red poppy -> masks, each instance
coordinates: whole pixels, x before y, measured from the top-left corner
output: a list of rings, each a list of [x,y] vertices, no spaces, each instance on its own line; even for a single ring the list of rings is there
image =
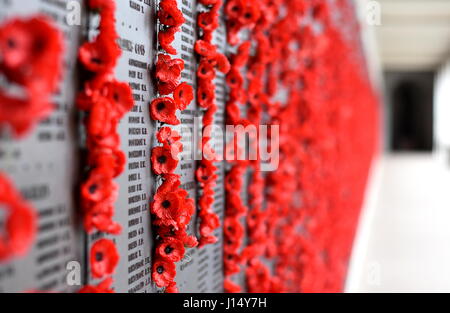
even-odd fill
[[[156,285],[161,288],[161,287],[165,287],[169,286],[171,282],[173,282],[174,279],[176,274],[176,267],[174,262],[165,261],[161,259],[156,259],[153,264],[152,271],[152,278]]]
[[[224,221],[224,235],[228,238],[232,239],[236,238],[240,238],[242,237],[244,233],[244,229],[242,224],[241,223],[238,218],[234,217],[226,217]]]
[[[158,256],[165,260],[173,262],[177,262],[181,260],[183,258],[185,251],[184,244],[180,240],[173,238],[167,238],[157,245],[157,252]]]
[[[173,94],[174,99],[177,106],[179,110],[184,110],[187,108],[194,98],[194,94],[193,87],[187,83],[183,82],[176,88]]]
[[[207,235],[209,236],[202,236],[199,241],[199,248],[201,248],[207,245],[214,244],[218,242],[218,238],[216,236],[212,235]]]
[[[153,100],[150,105],[150,114],[152,119],[155,120],[172,125],[177,125],[181,123],[176,116],[176,112],[177,108],[175,101],[171,98],[167,97],[161,97]]]
[[[225,237],[223,241],[223,246],[224,252],[232,254],[234,253],[238,253],[240,248],[242,244],[242,238],[229,238]]]
[[[161,220],[161,224],[167,226],[174,225],[176,219],[177,219],[180,209],[182,205],[182,201],[176,192],[171,192],[163,193],[157,192],[154,197],[154,200],[151,205],[151,213],[157,216]]]
[[[178,9],[176,0],[162,0],[159,4],[158,17],[159,21],[163,24],[168,26],[177,27],[182,25],[185,21],[182,12]]]
[[[154,147],[152,150],[151,160],[153,172],[158,175],[172,173],[175,171],[178,165],[178,160],[174,158],[171,152],[170,148],[164,147]]]
[[[214,56],[214,59],[217,69],[224,74],[226,74],[230,71],[231,67],[230,63],[228,59],[224,54],[218,53]]]
[[[96,286],[88,285],[85,286],[81,288],[78,292],[79,293],[114,293],[114,290],[110,287],[113,283],[113,279],[110,277],[104,280]]]
[[[116,246],[113,241],[104,238],[95,242],[92,246],[90,252],[90,263],[92,276],[95,278],[101,278],[105,276],[113,274],[116,267],[119,261],[119,255]]]
[[[89,175],[89,179],[84,182],[81,188],[82,197],[87,200],[97,202],[99,202],[116,196],[118,188],[116,183],[113,181],[112,176],[108,175],[107,171],[96,169],[91,171]]]
[[[224,271],[226,276],[229,276],[240,272],[240,261],[239,256],[235,253],[229,253],[226,251],[224,251],[224,257],[223,255],[224,261]]]
[[[41,95],[53,92],[56,88],[61,75],[62,65],[63,40],[60,31],[53,26],[48,17],[42,16],[38,16],[28,19],[13,19],[0,26],[0,55],[2,55],[0,62],[0,70],[9,80],[24,86],[34,93]]]
[[[79,49],[79,58],[84,67],[88,70],[92,72],[99,73],[110,73],[115,66],[117,62],[118,57],[121,55],[121,51],[115,42],[113,37],[112,39],[107,36],[101,34],[92,42],[87,42],[82,45]]]
[[[104,84],[102,91],[114,110],[118,114],[118,118],[123,117],[126,113],[130,111],[134,105],[134,101],[131,89],[129,84],[120,82],[114,80]]]
[[[211,162],[207,160],[203,160],[199,163],[199,167],[197,168],[196,175],[197,181],[203,185],[206,184],[210,183],[215,180],[218,177],[215,173],[217,169],[212,162]]]
[[[99,203],[89,210],[86,211],[83,218],[84,218],[83,222],[84,228],[87,233],[91,233],[96,230],[109,234],[115,235],[119,235],[122,229],[121,225],[114,221],[113,220],[114,212],[112,204]]]
[[[199,106],[203,108],[207,108],[211,106],[215,101],[215,86],[211,81],[203,80],[199,84],[197,92],[197,99]]]
[[[166,52],[172,55],[176,55],[177,54],[177,50],[171,45],[172,43],[175,39],[175,34],[180,31],[180,27],[168,27],[167,29],[163,30],[158,33],[158,40],[161,47]]]
[[[184,68],[184,61],[181,59],[173,59],[168,55],[163,54],[159,54],[158,59],[156,63],[156,77],[159,81],[164,82],[172,82],[176,84],[179,80],[181,76],[181,73]]]
[[[233,67],[232,67],[230,71],[228,73],[226,77],[226,81],[228,86],[232,89],[238,89],[242,88],[243,82],[243,78],[241,74],[237,68]]]
[[[197,25],[205,31],[213,31],[219,27],[219,22],[218,15],[217,13],[212,11],[213,12],[200,12],[197,16]]]
[[[214,79],[216,75],[214,67],[207,59],[203,58],[201,58],[197,71],[197,76],[199,79],[206,80],[210,80]]]
[[[123,172],[125,165],[126,161],[126,157],[123,151],[119,150],[105,149],[101,147],[97,147],[92,150],[88,157],[88,162],[90,166],[102,168],[106,175],[114,177],[114,178],[118,176]]]
[[[162,127],[157,133],[156,135],[158,142],[164,144],[171,145],[181,140],[181,138],[180,134],[176,131],[168,127]]]
[[[225,7],[225,12],[228,19],[235,20],[236,20],[243,14],[245,6],[245,1],[243,0],[228,0]]]
[[[36,220],[37,218],[32,207],[15,191],[13,186],[9,180],[0,173],[0,205],[6,209],[5,234],[0,236],[0,261],[3,261],[15,256],[24,256],[30,248],[35,238],[37,229]]]
[[[195,51],[201,56],[205,57],[209,59],[214,57],[216,54],[216,46],[204,40],[200,40],[197,40],[195,44]]]
[[[158,86],[158,93],[161,95],[168,95],[172,94],[175,90],[177,86],[178,82],[178,80],[176,81],[169,81],[165,82],[161,81],[158,81],[157,88]]]

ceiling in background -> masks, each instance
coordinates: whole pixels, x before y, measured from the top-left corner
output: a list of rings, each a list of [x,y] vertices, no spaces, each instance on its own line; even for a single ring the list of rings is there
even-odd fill
[[[433,70],[437,68],[450,58],[450,0],[377,0],[381,5],[381,26],[377,26],[376,30],[379,46],[381,59],[384,70]]]

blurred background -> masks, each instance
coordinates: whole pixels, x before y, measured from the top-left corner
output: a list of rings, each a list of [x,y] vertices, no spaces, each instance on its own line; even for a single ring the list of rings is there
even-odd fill
[[[370,64],[374,84],[378,86],[384,98],[383,144],[382,153],[374,165],[354,249],[346,288],[348,292],[450,292],[450,0],[379,0],[375,1],[358,1],[364,43]]]

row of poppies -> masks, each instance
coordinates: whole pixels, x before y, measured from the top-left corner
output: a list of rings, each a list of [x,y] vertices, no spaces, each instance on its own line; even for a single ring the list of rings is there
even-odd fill
[[[0,72],[11,84],[16,84],[22,88],[23,92],[20,97],[9,93],[4,89],[0,87],[0,125],[2,132],[8,128],[15,137],[22,138],[27,135],[38,122],[47,117],[53,112],[54,106],[51,102],[51,96],[56,91],[62,72],[63,40],[62,34],[54,26],[47,17],[39,15],[27,18],[16,18],[6,21],[0,25]],[[0,207],[6,211],[4,225],[4,231],[0,238],[0,263],[25,254],[30,250],[36,236],[37,226],[37,218],[36,209],[27,201],[23,197],[6,174],[0,171]]]
[[[84,121],[86,132],[86,139],[87,157],[85,163],[88,168],[88,174],[81,186],[81,203],[84,226],[87,233],[99,232],[109,235],[119,235],[122,229],[121,225],[113,220],[118,192],[118,185],[114,180],[124,171],[126,156],[120,148],[120,139],[117,128],[120,120],[134,105],[131,89],[127,83],[117,81],[114,76],[114,69],[121,54],[121,50],[117,43],[118,36],[115,26],[115,14],[116,8],[115,1],[105,0],[90,0],[87,7],[100,15],[98,33],[93,40],[85,42],[79,49],[79,59],[88,79],[84,82],[82,90],[77,96],[76,102],[78,109],[85,112]],[[80,289],[81,293],[100,292],[113,292],[112,286],[113,280],[111,276],[114,272],[119,262],[119,254],[114,240],[106,237],[94,241],[88,254],[91,275],[93,279],[102,279],[98,285],[87,285]]]
[[[156,135],[157,141],[163,146],[157,146],[152,149],[151,163],[154,174],[158,175],[162,178],[163,182],[158,188],[151,204],[151,212],[154,216],[153,223],[157,228],[155,255],[152,268],[152,278],[158,287],[165,287],[165,293],[179,292],[175,281],[176,271],[176,264],[185,256],[185,247],[194,247],[198,245],[197,237],[187,234],[187,228],[195,211],[195,203],[186,190],[180,187],[180,176],[175,174],[179,161],[179,155],[183,150],[180,133],[168,127],[160,127]],[[158,28],[158,43],[160,48],[168,54],[160,53],[156,63],[156,75],[158,93],[162,96],[152,100],[150,107],[150,115],[154,120],[171,125],[176,125],[180,124],[175,112],[185,110],[190,104],[194,97],[193,87],[184,82],[180,83],[181,73],[184,68],[184,60],[176,58],[172,58],[169,54],[177,54],[177,50],[171,45],[185,20],[176,0],[163,0],[159,3],[158,18],[160,24]],[[173,98],[167,95],[173,94]]]

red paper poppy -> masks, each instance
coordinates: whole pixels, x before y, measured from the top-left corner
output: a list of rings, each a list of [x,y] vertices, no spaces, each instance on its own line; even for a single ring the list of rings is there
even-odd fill
[[[209,81],[203,80],[205,81],[201,81],[198,87],[197,94],[197,99],[199,106],[203,108],[207,108],[211,106],[215,101],[215,87],[213,83]]]
[[[182,12],[178,9],[176,0],[162,0],[159,4],[158,17],[159,21],[163,24],[168,26],[177,27],[182,25],[185,21]]]
[[[178,216],[180,209],[182,205],[182,201],[176,192],[172,192],[162,193],[157,192],[154,197],[154,200],[151,205],[151,213],[155,215],[159,218],[162,225],[170,226],[174,224]]]
[[[231,239],[236,238],[240,238],[244,235],[244,230],[243,226],[240,222],[236,217],[226,217],[224,221],[224,234],[226,237]]]
[[[194,94],[193,87],[187,83],[183,82],[176,88],[173,94],[174,99],[177,106],[179,110],[184,110],[187,108],[194,98]]]
[[[243,78],[241,74],[237,68],[233,67],[232,67],[230,71],[228,73],[226,77],[226,81],[228,86],[232,89],[238,89],[242,88],[243,82]]]
[[[220,225],[220,221],[218,216],[214,213],[210,212],[205,212],[207,213],[201,213],[201,219],[202,219],[200,227],[200,233],[202,237],[210,236],[214,230],[218,228]]]
[[[176,169],[178,165],[178,160],[174,158],[171,152],[170,148],[164,147],[153,147],[152,152],[151,159],[153,172],[158,175],[170,173],[173,173]]]
[[[168,27],[168,28],[158,33],[158,40],[161,47],[166,52],[170,54],[175,55],[177,54],[177,50],[171,45],[174,40],[175,40],[175,34],[180,31],[180,27]]]
[[[88,134],[92,136],[106,137],[115,130],[118,124],[118,120],[115,116],[115,113],[110,103],[107,99],[102,97],[91,107],[90,113],[86,119],[86,126]]]
[[[106,175],[116,178],[118,176],[123,172],[125,165],[126,161],[126,157],[123,151],[119,150],[105,149],[101,147],[95,147],[91,152],[88,157],[88,162],[90,166],[102,168],[101,172],[102,171],[106,172]]]
[[[176,131],[168,127],[162,127],[157,133],[156,135],[158,142],[164,144],[171,145],[181,140],[181,138],[180,134]]]
[[[207,160],[202,160],[199,165],[197,169],[196,174],[197,181],[203,185],[206,184],[210,183],[215,180],[218,177],[215,173],[217,169],[212,162],[211,162]]]
[[[165,82],[161,81],[158,81],[157,88],[158,86],[158,93],[161,95],[168,95],[172,94],[175,90],[178,84],[178,79],[177,81],[173,80],[175,81],[169,81]]]
[[[181,260],[183,258],[185,251],[184,244],[180,240],[173,238],[167,238],[162,241],[162,242],[158,244],[157,250],[158,256],[165,260],[173,262],[177,262]]]
[[[84,67],[88,70],[92,72],[99,73],[107,73],[112,71],[116,64],[118,58],[122,53],[112,37],[112,39],[107,36],[100,34],[93,42],[89,42],[85,43],[80,47],[79,52],[79,58]]]
[[[235,253],[227,253],[227,251],[224,251],[224,271],[226,276],[229,276],[240,272],[240,261],[239,256]]]
[[[119,261],[119,255],[116,246],[113,241],[104,238],[95,242],[92,246],[90,252],[90,263],[92,276],[95,278],[101,278],[105,276],[113,274],[116,267]]]
[[[176,267],[174,262],[171,262],[165,261],[161,259],[156,259],[153,264],[152,271],[152,278],[156,285],[161,288],[162,287],[167,287],[174,280],[176,273]]]
[[[214,57],[216,54],[216,46],[204,40],[200,40],[202,39],[198,40],[197,40],[195,44],[195,51],[200,55],[209,59]]]
[[[243,14],[245,6],[245,1],[243,0],[228,0],[225,7],[225,11],[227,18],[228,18],[232,20],[236,20]]]
[[[118,119],[119,118],[123,117],[126,113],[130,111],[134,105],[134,101],[132,92],[129,84],[120,82],[114,80],[106,83],[103,87],[103,92],[106,98],[108,99],[114,110],[118,115]]]
[[[219,27],[218,13],[214,12],[200,12],[197,17],[197,23],[199,27],[208,32],[213,31]]]
[[[152,119],[155,120],[172,125],[177,125],[181,123],[176,116],[176,112],[177,108],[175,101],[171,98],[167,97],[160,97],[162,98],[157,98],[152,101],[150,105],[150,114]]]
[[[83,198],[91,201],[98,202],[114,197],[117,193],[117,184],[113,181],[112,176],[108,175],[107,171],[97,169],[90,172],[89,177],[87,181],[83,183],[81,190]]]
[[[214,79],[216,75],[214,67],[207,59],[203,58],[200,61],[197,71],[197,76],[199,79],[206,80],[210,80]]]
[[[113,205],[100,203],[96,205],[90,210],[85,213],[83,222],[84,228],[87,233],[91,233],[96,230],[109,234],[115,235],[119,235],[122,229],[121,225],[114,221],[113,220]],[[106,209],[102,209],[99,207],[106,207]]]
[[[158,59],[156,63],[156,77],[159,81],[164,82],[172,82],[177,84],[181,76],[181,73],[184,68],[184,61],[181,59],[176,59],[178,58],[173,59],[168,55],[163,54],[159,54]]]
[[[231,67],[230,63],[228,59],[224,54],[218,53],[214,56],[214,60],[216,64],[217,69],[224,74],[226,74],[230,71]]]
[[[36,221],[37,217],[32,208],[17,192],[7,178],[0,173],[0,203],[6,210],[5,230],[4,234],[0,236],[0,261],[3,261],[15,256],[22,256],[26,254],[34,241],[37,229]]]
[[[51,23],[47,16],[38,16],[28,19],[15,19],[8,21],[0,27],[0,55],[2,55],[0,62],[0,69],[9,80],[24,86],[34,93],[36,93],[42,96],[55,90],[61,75],[62,65],[63,40],[60,32]]]
[[[208,235],[210,236],[202,236],[199,241],[199,248],[201,248],[207,245],[214,244],[218,242],[218,238],[217,237],[213,235]]]

